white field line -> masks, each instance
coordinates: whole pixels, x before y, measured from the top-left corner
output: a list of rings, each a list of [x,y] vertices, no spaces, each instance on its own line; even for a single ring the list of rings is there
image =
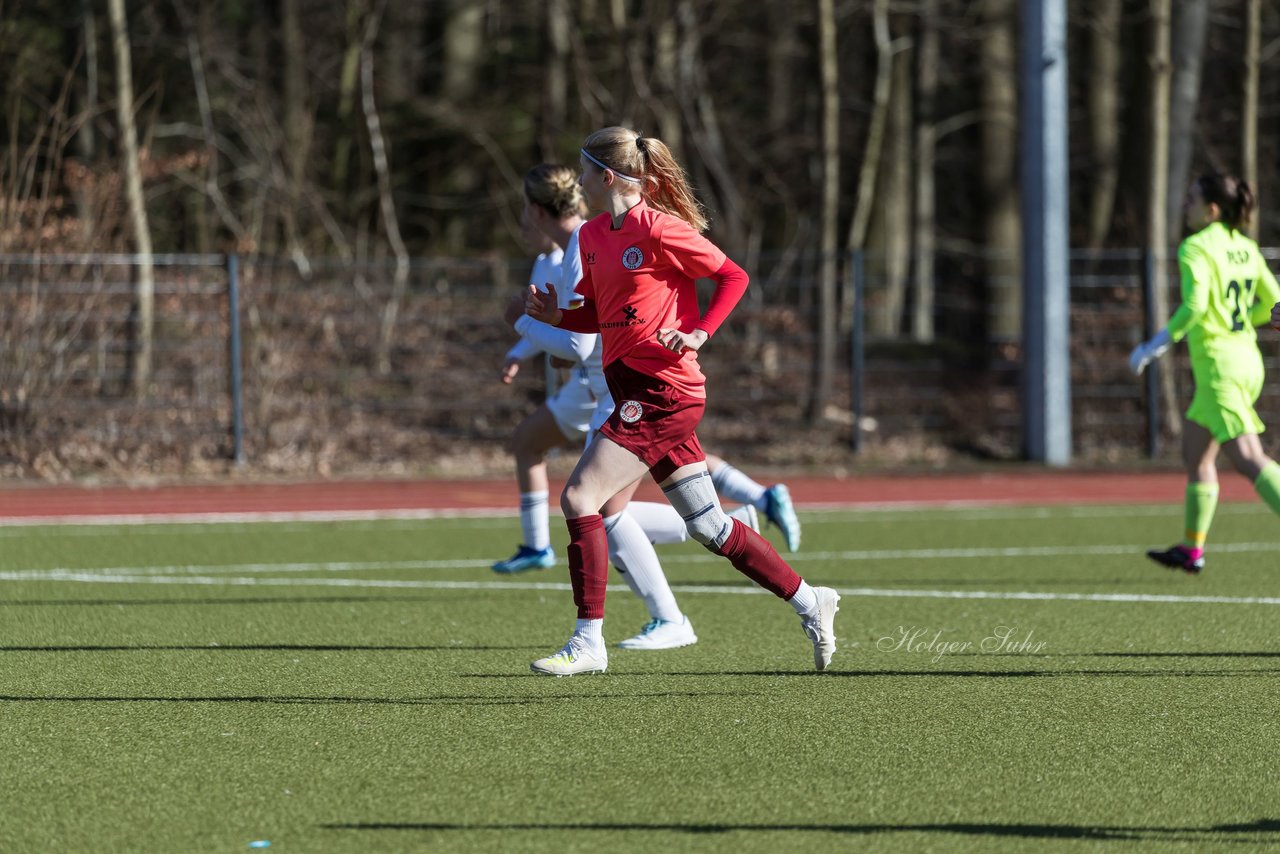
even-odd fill
[[[511,507],[461,509],[424,509],[166,513],[0,517],[0,537],[27,536],[26,528],[55,527],[81,535],[107,535],[106,529],[118,527],[130,536],[153,527],[147,533],[164,533],[166,527],[191,526],[245,526],[270,524],[302,526],[336,522],[359,523],[402,522],[401,529],[414,527],[409,523],[437,520],[465,520],[469,527],[516,526],[517,508]],[[843,503],[809,503],[798,505],[808,524],[828,524],[827,516],[839,515],[838,524],[877,523],[896,512],[923,519],[969,520],[1146,517],[1176,515],[1180,504],[1152,505],[1058,505],[1034,507],[998,501]],[[1225,504],[1218,510],[1247,515],[1271,513],[1264,505],[1248,502]],[[562,516],[558,511],[551,511],[553,518]]]
[[[863,522],[884,522],[886,517],[899,513],[914,519],[979,520],[1023,519],[1077,519],[1176,516],[1179,505],[1170,504],[1129,505],[1109,504],[1021,506],[1011,505],[943,508],[933,505],[914,507],[889,504],[876,506],[860,505],[850,506],[815,504],[801,506],[804,524],[845,524]],[[1232,502],[1219,505],[1218,513],[1234,515],[1271,515],[1272,511],[1265,505],[1257,502]],[[865,515],[849,518],[849,514],[863,514],[865,510]]]
[[[105,584],[148,584],[245,587],[327,587],[373,589],[415,589],[504,591],[527,590],[569,592],[572,586],[565,583],[388,580],[339,578],[268,578],[252,576],[192,576],[112,575],[62,570],[56,575],[44,575],[41,580]],[[1151,594],[1108,594],[1011,591],[962,591],[862,588],[837,588],[841,595],[852,597],[1009,600],[1064,601],[1123,603],[1280,605],[1280,597],[1183,596]],[[701,585],[678,588],[683,593],[758,595],[768,592],[758,587]],[[23,573],[0,573],[0,580],[12,580]]]
[[[54,579],[63,574],[101,574],[127,576],[210,573],[271,573],[398,571],[488,568],[491,562],[483,559],[453,559],[445,560],[305,562],[228,564],[224,565],[191,564],[181,565],[32,569],[0,571],[0,580],[34,580],[44,578]],[[1127,544],[1085,546],[991,547],[932,549],[860,550],[790,554],[785,558],[791,563],[814,561],[851,560],[866,561],[911,559],[916,560],[977,558],[986,559],[1086,555],[1138,555],[1142,548]],[[1280,543],[1228,543],[1214,546],[1216,553],[1259,553],[1280,552]],[[724,561],[721,556],[695,553],[688,554],[670,554],[662,556],[664,564],[714,563]]]
[[[43,536],[104,538],[118,536],[134,538],[145,535],[168,536],[183,534],[218,536],[235,532],[268,532],[272,534],[315,534],[317,526],[340,523],[343,531],[373,531],[384,532],[405,531],[426,533],[432,530],[428,525],[433,519],[401,519],[379,518],[348,520],[311,519],[286,521],[255,520],[215,518],[202,521],[171,521],[160,519],[138,523],[71,522],[55,525],[42,522],[23,525],[12,524],[13,520],[0,520],[0,540]],[[500,516],[481,516],[450,519],[448,527],[477,530],[507,529],[513,543],[520,538],[519,521],[514,514]]]
[[[393,571],[489,568],[491,560],[460,559],[456,560],[421,561],[335,562],[256,563],[218,565],[198,565],[134,566],[32,569],[0,571],[0,580],[30,580],[69,574],[95,574],[129,576],[144,576],[176,574],[259,573],[263,574],[316,572],[321,573],[361,572],[374,570]]]

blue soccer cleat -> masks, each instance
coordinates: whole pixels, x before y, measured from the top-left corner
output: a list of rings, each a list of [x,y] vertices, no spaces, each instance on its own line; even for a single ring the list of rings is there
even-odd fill
[[[764,511],[768,521],[780,529],[785,539],[788,550],[793,553],[799,550],[801,539],[801,526],[786,486],[780,483],[768,488],[765,493],[766,503]]]
[[[677,648],[697,643],[697,637],[692,628],[687,616],[683,616],[681,622],[666,621],[655,618],[645,625],[639,634],[618,643],[618,648],[634,650],[657,650]]]
[[[554,566],[556,562],[555,554],[550,546],[540,550],[532,548],[522,544],[511,558],[492,564],[492,570],[499,573],[508,574],[537,569],[544,569]]]

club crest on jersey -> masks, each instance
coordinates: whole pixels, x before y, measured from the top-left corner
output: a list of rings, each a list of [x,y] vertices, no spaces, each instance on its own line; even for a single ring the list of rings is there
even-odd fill
[[[622,421],[629,424],[635,423],[640,420],[643,415],[643,406],[638,402],[633,400],[623,401],[619,409],[619,414]]]
[[[636,270],[644,263],[644,256],[642,250],[638,247],[633,245],[624,250],[622,257],[622,263],[625,268],[629,270]]]

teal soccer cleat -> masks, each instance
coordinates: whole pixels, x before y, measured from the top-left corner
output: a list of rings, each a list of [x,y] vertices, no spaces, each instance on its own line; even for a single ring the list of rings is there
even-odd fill
[[[793,553],[799,549],[801,538],[801,527],[787,488],[784,484],[779,483],[767,489],[765,494],[766,504],[764,512],[768,521],[780,529],[783,534],[788,550]]]
[[[555,565],[556,559],[554,552],[550,546],[540,550],[520,545],[516,553],[511,558],[494,563],[491,568],[494,572],[508,574],[537,569],[545,569]]]

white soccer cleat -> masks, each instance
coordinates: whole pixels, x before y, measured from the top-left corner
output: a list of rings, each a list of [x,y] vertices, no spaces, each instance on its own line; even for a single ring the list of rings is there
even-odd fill
[[[654,619],[645,625],[640,633],[617,644],[619,648],[633,650],[656,650],[677,648],[695,644],[697,639],[687,615],[683,615],[680,623]]]
[[[751,528],[754,532],[759,533],[760,528],[758,512],[754,506],[748,504],[739,506],[727,514],[729,516],[741,522]]]
[[[814,592],[817,599],[817,607],[812,614],[801,617],[803,630],[813,643],[815,667],[818,671],[826,670],[836,649],[836,637],[834,631],[834,618],[838,609],[839,595],[834,589],[823,587],[814,587]]]
[[[585,642],[575,635],[559,652],[531,663],[532,672],[558,676],[568,676],[587,673],[604,673],[607,668],[607,652],[602,645],[599,650],[594,650]]]

